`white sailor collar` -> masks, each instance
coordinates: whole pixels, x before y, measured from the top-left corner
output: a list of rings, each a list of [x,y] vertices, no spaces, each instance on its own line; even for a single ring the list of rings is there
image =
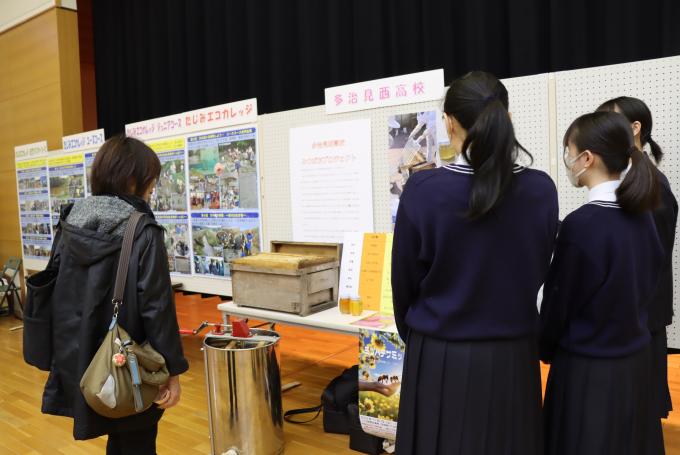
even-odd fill
[[[613,208],[619,208],[619,204],[617,202],[616,191],[621,184],[621,180],[611,180],[598,184],[590,189],[588,195],[588,203]]]
[[[466,159],[463,153],[459,153],[454,162],[443,166],[444,169],[462,174],[473,175],[474,171]],[[522,171],[527,168],[520,165],[515,164],[512,171],[516,174]]]

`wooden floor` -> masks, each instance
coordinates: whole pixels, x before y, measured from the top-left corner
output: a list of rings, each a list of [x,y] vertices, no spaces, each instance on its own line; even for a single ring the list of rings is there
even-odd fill
[[[47,375],[24,364],[21,355],[22,331],[8,331],[21,322],[5,317],[0,319],[0,363],[3,371],[0,375],[0,454],[95,454],[104,452],[105,438],[82,442],[73,442],[71,419],[41,415],[40,410],[41,393]],[[303,385],[284,394],[284,409],[312,406],[318,403],[321,392],[327,383],[345,368],[357,362],[357,340],[353,337],[281,326],[276,329],[282,334],[281,351],[283,382],[300,381]],[[158,454],[209,455],[210,449],[207,434],[207,407],[200,336],[184,336],[184,348],[191,367],[188,373],[182,376],[183,399],[177,407],[169,410],[161,421],[158,440]],[[286,455],[332,455],[358,453],[348,450],[348,437],[323,433],[320,419],[310,425],[285,425]],[[215,298],[201,300],[200,295],[178,295],[178,315],[181,328],[193,328],[205,319],[218,322],[221,317],[214,307],[219,301]],[[680,454],[680,412],[675,412],[664,424],[667,454]],[[680,407],[680,355],[669,356],[669,374],[675,403]],[[544,379],[548,368],[543,368]]]

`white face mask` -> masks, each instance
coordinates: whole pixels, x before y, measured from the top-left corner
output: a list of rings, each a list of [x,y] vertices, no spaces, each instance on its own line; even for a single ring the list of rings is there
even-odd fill
[[[582,152],[574,158],[568,160],[565,152],[565,156],[564,160],[567,171],[567,176],[571,184],[575,187],[580,187],[583,185],[579,183],[580,176],[584,174],[587,170],[585,167],[579,171],[573,174],[573,167],[577,160],[583,155],[586,151]]]

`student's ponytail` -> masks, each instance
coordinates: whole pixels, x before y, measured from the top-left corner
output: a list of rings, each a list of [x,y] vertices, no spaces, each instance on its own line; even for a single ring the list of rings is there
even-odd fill
[[[488,102],[473,125],[467,132],[467,137],[462,148],[465,157],[475,171],[470,195],[468,216],[472,219],[480,218],[494,208],[512,181],[513,175],[513,168],[516,158],[516,146],[513,126],[507,111],[499,99],[493,99]]]
[[[642,142],[643,146],[645,143],[649,144],[651,151],[651,153],[657,163],[659,163],[663,158],[664,154],[660,146],[651,138],[651,134],[647,137],[646,142],[644,139]]]
[[[640,213],[655,209],[659,202],[659,196],[657,172],[654,165],[647,156],[633,145],[628,152],[630,159],[631,166],[621,184],[616,192],[617,201],[623,210],[632,213]]]
[[[651,111],[647,105],[640,99],[626,96],[622,96],[607,101],[600,106],[597,111],[614,111],[622,114],[628,119],[629,123],[640,122],[640,142],[642,146],[649,144],[652,156],[658,165],[663,158],[664,154],[660,146],[651,138],[653,123]]]
[[[468,74],[452,82],[446,96],[443,112],[457,120],[468,134],[462,145],[461,152],[474,171],[467,215],[470,219],[479,219],[494,209],[513,182],[513,169],[519,150],[529,154],[516,140],[514,130],[508,110],[508,96],[507,89],[496,77],[488,73],[477,71]]]
[[[587,150],[599,156],[611,175],[620,175],[630,164],[630,168],[616,192],[617,201],[623,210],[629,213],[636,214],[655,209],[659,202],[659,195],[657,171],[650,159],[635,146],[629,120],[621,114],[611,111],[599,111],[578,117],[568,129],[564,137],[563,145],[567,147],[571,142],[580,153]]]

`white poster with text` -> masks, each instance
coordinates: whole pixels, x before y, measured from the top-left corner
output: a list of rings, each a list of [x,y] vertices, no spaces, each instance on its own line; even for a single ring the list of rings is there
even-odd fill
[[[292,129],[290,131],[291,205],[294,241],[343,243],[344,233],[350,231],[373,232],[373,202],[371,160],[371,119],[358,120],[317,125]]]

